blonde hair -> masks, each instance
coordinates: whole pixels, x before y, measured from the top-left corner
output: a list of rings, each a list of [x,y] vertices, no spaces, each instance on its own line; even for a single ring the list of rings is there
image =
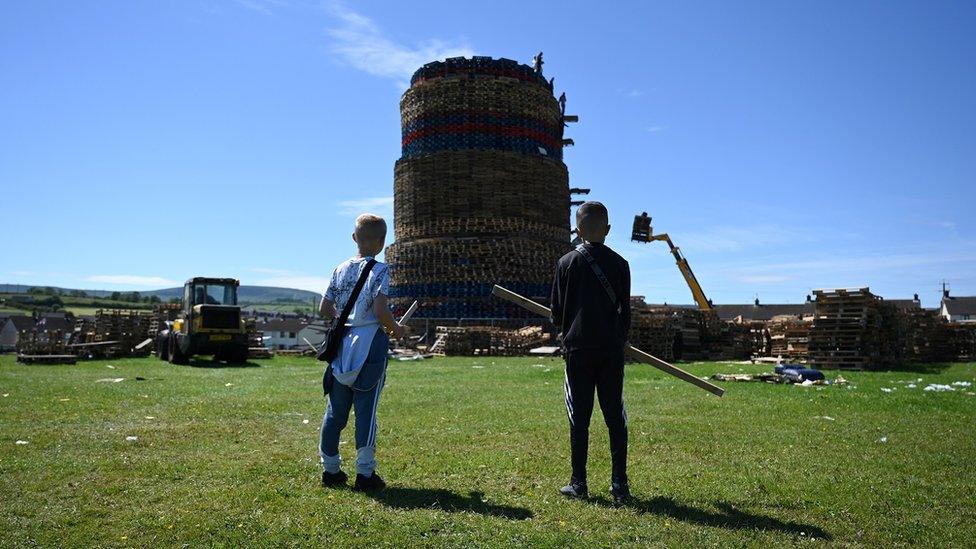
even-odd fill
[[[358,216],[355,223],[354,232],[358,240],[375,241],[385,239],[387,232],[387,225],[384,219],[377,215],[369,213],[365,213]]]

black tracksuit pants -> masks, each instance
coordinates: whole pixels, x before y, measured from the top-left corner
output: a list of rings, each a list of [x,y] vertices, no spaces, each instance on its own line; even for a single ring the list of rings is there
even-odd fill
[[[624,353],[622,348],[612,349],[588,349],[571,351],[566,354],[566,368],[565,387],[566,405],[570,423],[570,433],[572,476],[574,480],[586,481],[586,470],[589,436],[589,426],[594,403],[594,391],[596,392],[609,433],[613,481],[626,482],[627,442],[628,438],[626,413],[623,401]]]

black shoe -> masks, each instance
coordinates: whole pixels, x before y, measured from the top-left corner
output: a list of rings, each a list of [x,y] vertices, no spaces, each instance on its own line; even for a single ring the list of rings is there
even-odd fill
[[[570,480],[570,483],[560,489],[560,493],[568,498],[579,499],[584,499],[588,497],[588,492],[586,483],[575,480]]]
[[[610,486],[610,493],[614,501],[618,505],[622,505],[628,503],[631,497],[628,482],[623,482],[613,481]]]
[[[358,491],[376,491],[383,490],[386,486],[386,484],[382,478],[375,472],[371,476],[367,477],[361,474],[357,474],[353,490]]]
[[[347,484],[348,477],[346,473],[340,470],[340,471],[336,473],[322,472],[322,487],[328,487]]]

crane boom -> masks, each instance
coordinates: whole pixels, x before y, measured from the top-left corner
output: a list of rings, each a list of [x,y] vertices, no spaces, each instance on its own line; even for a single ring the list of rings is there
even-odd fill
[[[681,253],[679,248],[675,246],[667,233],[649,236],[651,241],[664,241],[667,243],[679,269],[690,289],[694,299],[701,310],[706,311],[710,311],[714,308],[705,295],[703,290],[687,261]]]

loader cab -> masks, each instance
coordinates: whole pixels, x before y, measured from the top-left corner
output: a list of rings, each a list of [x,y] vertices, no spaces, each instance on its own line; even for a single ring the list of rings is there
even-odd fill
[[[240,283],[235,279],[221,279],[195,278],[187,281],[184,288],[183,305],[183,311],[187,316],[191,315],[195,306],[204,305],[237,306],[237,289]]]

